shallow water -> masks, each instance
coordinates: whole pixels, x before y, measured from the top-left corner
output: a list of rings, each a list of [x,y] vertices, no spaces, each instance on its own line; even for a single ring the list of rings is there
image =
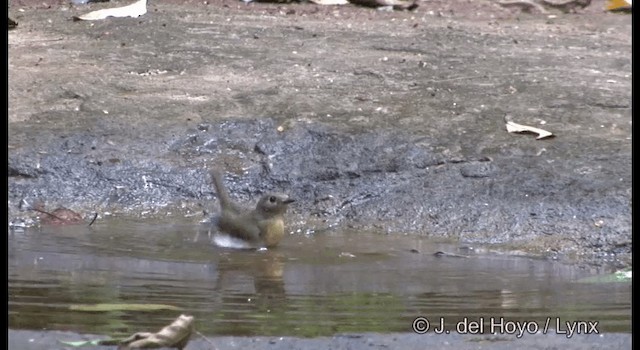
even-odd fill
[[[432,242],[423,237],[364,233],[341,233],[293,234],[286,237],[278,248],[268,251],[231,250],[212,246],[205,227],[200,225],[125,222],[111,219],[87,227],[51,227],[22,231],[8,231],[9,327],[16,329],[52,329],[123,336],[139,331],[157,331],[183,313],[195,316],[197,329],[207,335],[278,335],[311,336],[350,332],[410,332],[415,317],[425,316],[436,328],[443,319],[445,328],[453,332],[465,317],[470,322],[482,320],[488,328],[491,316],[496,321],[526,323],[542,330],[548,319],[550,328],[566,333],[566,322],[584,321],[597,322],[598,332],[631,332],[631,283],[579,283],[579,279],[595,273],[556,262],[460,249],[457,245]],[[156,304],[175,306],[180,310],[136,311],[73,311],[71,306],[103,303]],[[437,251],[453,252],[467,257],[435,257]]]

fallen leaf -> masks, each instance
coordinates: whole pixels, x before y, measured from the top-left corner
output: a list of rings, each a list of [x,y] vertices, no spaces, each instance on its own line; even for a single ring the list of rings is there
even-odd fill
[[[439,251],[434,253],[434,256],[439,257],[449,257],[464,258],[468,258],[468,256],[453,253],[447,252]]]
[[[346,0],[310,0],[310,2],[311,2],[318,5],[342,5],[350,3]]]
[[[90,12],[86,14],[80,16],[74,17],[74,20],[99,20],[104,19],[108,17],[133,17],[135,18],[144,15],[147,11],[147,0],[141,0],[129,5],[121,7],[106,9],[99,10]]]
[[[62,207],[60,207],[51,212],[48,212],[41,208],[43,207],[39,205],[34,207],[30,209],[46,215],[40,218],[41,224],[50,225],[66,225],[83,223],[84,221],[83,217],[79,214],[69,209]]]
[[[518,124],[511,121],[509,116],[505,116],[506,128],[509,133],[518,132],[516,133],[526,132],[538,134],[537,139],[541,139],[554,136],[552,133],[542,129],[534,127]]]
[[[121,304],[117,303],[113,304],[104,303],[102,304],[80,305],[72,305],[68,308],[73,311],[99,312],[120,311],[145,311],[168,310],[179,310],[179,308],[174,306],[169,305],[157,304]]]
[[[181,315],[173,322],[170,325],[163,328],[157,333],[143,332],[138,332],[125,339],[100,339],[77,341],[64,341],[58,340],[61,344],[74,347],[97,346],[118,346],[118,350],[148,348],[171,348],[184,349],[189,341],[191,335],[195,330],[193,324],[194,316]]]
[[[121,341],[119,348],[127,349],[154,348],[163,348],[167,347],[171,348],[184,349],[189,341],[190,337],[194,330],[193,322],[194,318],[193,316],[180,315],[172,324],[163,328],[157,333],[138,332],[128,338]]]
[[[606,8],[607,11],[631,11],[632,5],[632,0],[608,0],[608,2]]]
[[[408,10],[410,11],[416,9],[418,5],[417,1],[413,0],[349,0],[350,3],[357,5],[371,7],[391,7],[395,10]]]
[[[577,280],[578,283],[599,283],[604,284],[620,282],[632,282],[632,270],[623,270],[621,271],[617,271],[611,274],[599,275],[591,276],[583,278]]]
[[[348,252],[341,252],[339,255],[339,257],[344,257],[353,258],[357,257],[353,254]]]
[[[94,340],[78,341],[65,341],[57,340],[61,343],[65,345],[74,347],[95,346],[104,345],[105,340],[95,339]]]

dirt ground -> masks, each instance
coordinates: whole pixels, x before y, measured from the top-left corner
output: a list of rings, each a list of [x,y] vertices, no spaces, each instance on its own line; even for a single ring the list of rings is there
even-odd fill
[[[94,213],[124,217],[189,216],[197,222],[216,210],[214,193],[206,176],[208,166],[224,167],[233,197],[247,202],[266,189],[285,190],[298,200],[288,216],[288,226],[295,232],[318,233],[334,229],[376,230],[391,234],[412,233],[469,244],[489,244],[565,261],[620,267],[631,266],[631,15],[604,13],[602,0],[574,13],[525,13],[485,0],[423,0],[415,11],[380,11],[366,7],[302,4],[246,3],[239,1],[151,0],[144,17],[72,22],[72,17],[97,9],[128,4],[124,1],[73,6],[62,0],[9,0],[9,17],[19,24],[9,32],[9,148],[8,214],[12,226],[35,224],[39,215],[28,209],[40,201],[49,211],[64,205],[90,219]],[[380,348],[500,348],[630,348],[631,335],[613,334],[582,336],[570,339],[562,335],[514,339],[404,334],[368,334],[314,339],[221,337],[213,340],[218,348],[272,349],[281,348],[363,349]],[[71,334],[9,330],[9,348],[44,349]],[[517,122],[553,131],[555,138],[536,140],[534,136],[506,133],[505,114]],[[210,348],[201,338],[189,344],[189,348]]]
[[[602,0],[576,12],[525,13],[485,0],[421,1],[415,11],[383,11],[357,6],[323,6],[306,3],[246,3],[239,1],[150,1],[147,14],[139,18],[114,18],[98,21],[72,21],[72,17],[100,8],[124,5],[124,1],[71,6],[67,1],[9,0],[9,16],[19,24],[9,32],[9,219],[13,225],[30,225],[38,215],[28,208],[41,201],[49,211],[62,205],[90,217],[94,214],[131,216],[192,215],[196,221],[215,210],[215,195],[208,181],[206,168],[213,165],[225,168],[233,195],[247,202],[266,189],[285,190],[298,199],[287,223],[293,231],[317,232],[341,228],[420,234],[472,244],[491,244],[553,258],[620,267],[631,265],[631,15],[606,13]],[[506,133],[504,121],[507,114],[516,122],[553,131],[556,137],[537,141],[534,136]]]

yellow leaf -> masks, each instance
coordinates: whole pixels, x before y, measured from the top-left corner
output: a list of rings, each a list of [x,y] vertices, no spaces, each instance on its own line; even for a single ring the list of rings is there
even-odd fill
[[[632,5],[632,0],[608,0],[607,6],[606,9],[608,11],[613,11],[620,10],[631,9]]]

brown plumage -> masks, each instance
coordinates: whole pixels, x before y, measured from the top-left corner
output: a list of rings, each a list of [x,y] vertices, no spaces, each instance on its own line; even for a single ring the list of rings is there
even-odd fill
[[[220,202],[221,211],[216,223],[218,229],[223,232],[228,234],[233,237],[241,239],[255,245],[265,246],[269,248],[274,247],[280,242],[284,235],[284,213],[286,212],[288,205],[294,201],[285,194],[277,193],[268,193],[262,196],[254,209],[247,209],[233,202],[229,196],[224,185],[221,173],[214,168],[211,172],[212,179]]]

